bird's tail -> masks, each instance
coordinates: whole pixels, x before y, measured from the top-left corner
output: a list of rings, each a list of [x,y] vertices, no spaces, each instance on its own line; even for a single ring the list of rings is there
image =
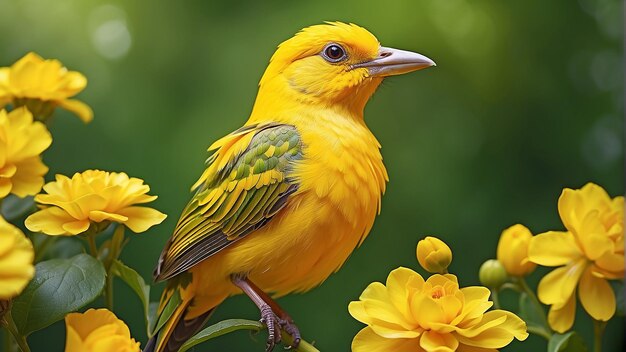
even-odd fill
[[[184,288],[179,282],[171,282],[163,293],[160,304],[157,316],[157,322],[152,336],[148,341],[142,352],[178,352],[181,346],[201,329],[208,320],[215,309],[215,307],[200,315],[190,319],[186,319],[189,307],[192,299],[185,297]]]

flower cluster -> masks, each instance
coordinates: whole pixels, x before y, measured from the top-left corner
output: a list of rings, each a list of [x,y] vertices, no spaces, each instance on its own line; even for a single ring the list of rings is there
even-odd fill
[[[511,312],[500,310],[487,311],[493,304],[489,299],[490,292],[488,288],[476,286],[460,288],[456,276],[451,274],[435,274],[426,279],[411,269],[401,267],[390,272],[385,284],[378,282],[371,283],[360,296],[359,301],[351,302],[349,306],[350,315],[368,325],[357,334],[352,343],[352,351],[357,352],[420,351],[436,352],[443,351],[490,351],[507,345],[515,338],[523,341],[528,335],[525,322]],[[434,244],[429,252],[426,247],[418,252],[418,257],[426,258],[442,250],[441,241],[430,237],[425,243]],[[447,265],[436,269],[447,270]]]
[[[33,328],[16,323],[27,320],[22,314],[29,314],[34,302],[47,302],[36,307],[45,311],[47,305],[72,311],[78,307],[67,307],[67,297],[79,294],[85,302],[91,302],[101,295],[109,308],[113,306],[113,276],[118,276],[131,285],[144,280],[132,269],[124,266],[118,259],[125,242],[124,235],[125,226],[138,234],[165,220],[166,215],[154,209],[139,205],[154,201],[158,197],[147,194],[150,190],[143,180],[119,173],[90,170],[68,177],[58,174],[55,181],[44,184],[44,177],[49,168],[42,163],[42,153],[52,144],[52,137],[46,125],[57,106],[71,111],[86,123],[93,119],[92,108],[77,100],[69,99],[86,88],[87,80],[81,73],[67,70],[58,60],[46,60],[33,53],[29,53],[11,66],[0,68],[0,203],[7,197],[9,205],[3,210],[12,219],[26,219],[24,224],[30,231],[53,235],[71,235],[86,234],[91,257],[81,253],[69,258],[54,258],[35,267],[34,262],[44,258],[48,248],[59,249],[61,241],[55,243],[56,237],[31,234],[33,243],[21,230],[0,216],[0,327],[6,328],[12,337],[7,340],[9,349],[29,350],[27,336]],[[110,351],[140,352],[140,344],[133,339],[127,326],[107,309],[91,309],[84,313],[71,313],[66,315],[67,337],[66,352],[106,352]],[[114,222],[119,224],[110,239],[104,240],[99,249],[95,237]],[[34,290],[31,281],[40,287],[50,286],[49,281],[63,276],[62,284],[54,283],[54,290]],[[32,199],[20,199],[34,194],[39,210],[27,216],[33,210]],[[69,270],[75,270],[77,265],[84,275],[67,275]],[[93,278],[91,285],[82,285],[85,276]],[[21,294],[25,289],[30,293],[27,298]],[[124,267],[124,274],[119,273],[119,267]],[[142,297],[146,302],[150,297]]]
[[[546,304],[551,305],[548,319],[551,327],[558,332],[564,332],[571,328],[575,317],[576,297],[576,287],[582,306],[594,320],[607,321],[614,315],[616,308],[616,299],[608,280],[624,279],[625,268],[624,255],[624,196],[610,198],[606,191],[597,185],[590,183],[579,189],[564,189],[558,201],[558,210],[562,221],[567,231],[549,231],[535,236],[530,242],[528,250],[530,260],[535,263],[558,268],[546,275],[539,283],[538,292],[539,299]]]
[[[0,67],[0,108],[11,102],[15,107],[26,106],[34,114],[43,120],[49,116],[57,106],[72,112],[85,122],[90,122],[93,118],[93,112],[89,106],[80,101],[69,98],[81,92],[87,86],[87,79],[81,73],[74,71],[69,71],[57,60],[45,60],[37,54],[30,52],[9,67]]]
[[[57,175],[56,180],[45,185],[44,189],[48,194],[38,194],[34,200],[44,208],[26,218],[26,226],[30,231],[41,232],[50,235],[75,235],[80,234],[88,230],[91,224],[102,224],[106,225],[111,222],[115,222],[123,224],[136,233],[144,232],[152,226],[160,223],[165,219],[166,215],[154,209],[135,205],[151,202],[158,197],[147,195],[150,189],[141,179],[129,177],[126,173],[107,172],[98,170],[88,170],[82,173],[75,173],[71,179],[62,175]]]

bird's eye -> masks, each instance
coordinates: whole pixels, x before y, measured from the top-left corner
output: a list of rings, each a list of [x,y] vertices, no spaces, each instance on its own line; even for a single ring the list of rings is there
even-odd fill
[[[322,56],[328,61],[334,63],[344,60],[346,58],[346,54],[344,49],[339,45],[337,44],[328,44],[330,45],[326,46],[322,53]]]

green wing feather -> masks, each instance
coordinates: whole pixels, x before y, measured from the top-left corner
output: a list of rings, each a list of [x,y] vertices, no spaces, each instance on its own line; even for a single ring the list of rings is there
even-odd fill
[[[196,193],[184,210],[171,238],[162,253],[154,275],[157,281],[168,279],[181,273],[266,224],[276,213],[284,207],[290,195],[297,190],[298,185],[289,175],[294,163],[302,158],[300,137],[296,128],[292,125],[278,124],[264,124],[244,127],[221,139],[209,148],[213,153],[207,161],[207,168],[194,187]]]

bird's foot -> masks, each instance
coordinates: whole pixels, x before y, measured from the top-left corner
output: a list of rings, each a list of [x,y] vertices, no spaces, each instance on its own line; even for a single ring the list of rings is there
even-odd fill
[[[290,317],[289,319],[279,319],[279,323],[282,329],[292,337],[292,343],[285,349],[296,349],[299,345],[301,341],[301,336],[298,328]]]
[[[266,352],[272,352],[276,344],[280,342],[282,338],[281,331],[281,322],[273,311],[269,305],[266,304],[260,307],[261,317],[260,322],[266,325],[268,332],[268,338],[266,344]]]

